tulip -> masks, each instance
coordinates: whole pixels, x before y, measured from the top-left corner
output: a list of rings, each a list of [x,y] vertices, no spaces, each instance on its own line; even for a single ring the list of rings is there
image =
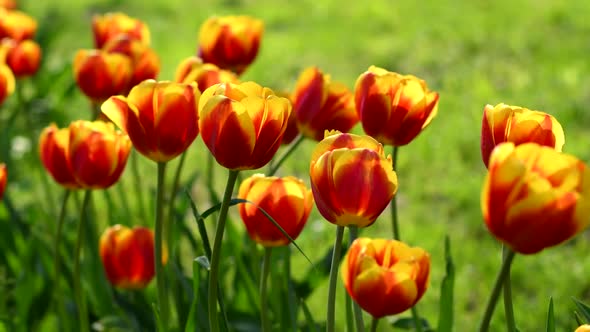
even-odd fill
[[[424,81],[412,75],[401,75],[372,65],[366,72],[360,75],[355,84],[355,98],[356,110],[366,134],[373,137],[383,144],[395,146],[402,146],[411,142],[420,132],[426,128],[437,113],[439,96],[437,92],[431,92]]]
[[[560,153],[551,148],[532,143],[517,145],[513,143],[504,143],[497,146],[492,153],[489,164],[489,171],[485,180],[481,196],[481,206],[486,225],[491,233],[499,240],[516,252],[524,254],[534,254],[546,248],[557,245],[571,238],[588,226],[590,222],[590,169],[581,161],[570,155]]]
[[[119,36],[111,39],[103,46],[103,50],[109,53],[117,53],[125,55],[131,60],[131,66],[133,74],[126,91],[122,94],[126,94],[130,89],[136,85],[147,79],[155,79],[160,71],[160,60],[156,53],[146,44],[138,40],[130,38],[128,35],[119,35]]]
[[[311,191],[304,185],[303,181],[294,177],[266,177],[261,174],[256,174],[243,181],[239,189],[238,197],[249,201],[254,204],[240,204],[239,209],[240,215],[252,240],[266,247],[289,245],[290,241],[260,210],[261,209],[268,213],[292,239],[296,239],[305,225],[313,205],[313,199]]]
[[[151,80],[146,80],[133,88],[127,97],[121,96],[114,96],[105,101],[101,107],[102,113],[128,134],[138,152],[150,159],[157,162],[166,162],[176,157],[185,151],[192,143],[199,133],[197,105],[201,94],[195,84],[183,84],[164,81],[158,82]]]
[[[2,199],[6,188],[7,180],[7,169],[5,164],[3,163],[1,164],[0,165],[0,199]]]
[[[184,59],[177,68],[174,81],[176,82],[190,84],[188,83],[196,82],[201,93],[211,86],[218,83],[238,83],[238,77],[232,72],[227,70],[223,70],[211,63],[204,63],[199,57],[194,56]]]
[[[125,289],[141,289],[147,286],[155,275],[154,260],[154,235],[151,229],[143,227],[134,227],[133,229],[120,225],[116,225],[106,229],[100,238],[99,243],[99,252],[107,278],[113,286]]]
[[[208,18],[200,27],[198,53],[205,63],[212,63],[223,69],[231,70],[239,75],[251,64],[257,55],[259,48],[260,41],[264,28],[263,21],[246,16],[229,16],[217,17]]]
[[[40,155],[43,164],[56,182],[65,187],[71,189],[83,188],[88,189],[98,189],[107,188],[114,184],[120,177],[125,167],[131,147],[131,143],[128,137],[116,131],[113,124],[98,121],[92,122],[79,120],[72,122],[68,128],[60,129],[53,124],[45,128],[42,132],[39,139]]]
[[[13,10],[17,8],[16,0],[0,0],[0,8],[8,9],[9,10]]]
[[[213,85],[203,92],[199,105],[199,125],[203,140],[219,164],[226,168],[233,170],[240,170],[257,169],[267,164],[279,148],[284,133],[286,129],[289,115],[291,111],[291,104],[288,99],[276,96],[271,89],[263,87],[253,82],[246,82],[241,84],[225,83]]]
[[[412,307],[421,299],[428,287],[430,267],[430,255],[422,249],[417,247],[410,247],[404,243],[396,240],[380,239],[358,238],[352,244],[341,265],[341,276],[345,287],[350,295],[359,305],[363,309],[377,319],[386,316],[400,313]]]
[[[577,332],[590,332],[590,325],[586,324],[580,326],[574,331]]]
[[[14,92],[15,86],[15,79],[14,75],[11,70],[7,65],[0,63],[0,104],[4,102],[4,100]]]
[[[494,107],[490,105],[485,105],[482,124],[481,147],[481,151],[484,164],[488,167],[488,161],[494,147],[504,142],[511,142],[517,145],[529,142],[533,142],[542,145],[554,148],[557,151],[561,152],[565,140],[563,130],[559,122],[551,115],[538,111],[532,111],[528,109],[516,106],[511,106],[501,103]]]
[[[354,100],[351,92],[343,84],[336,82],[332,82],[330,76],[323,73],[317,68],[311,67],[301,73],[292,96],[294,110],[299,130],[303,136],[319,141],[323,140],[325,130],[337,130],[341,132],[348,132],[358,121],[358,117],[354,109]]]
[[[150,44],[150,34],[146,24],[137,19],[130,17],[123,13],[108,13],[103,15],[94,15],[92,22],[92,26],[96,48],[99,49],[103,47],[108,41],[119,36],[124,35],[148,45]]]
[[[3,52],[6,52],[5,57],[5,63],[9,66],[16,77],[33,76],[37,71],[41,61],[41,48],[37,43],[31,40],[25,40],[17,43],[16,41],[9,39],[3,39],[2,44]]]
[[[24,40],[33,38],[37,29],[37,22],[30,16],[20,11],[12,10],[7,10],[3,8],[0,8],[0,39],[9,38],[19,42]]]
[[[310,169],[311,186],[314,198],[319,211],[326,220],[339,226],[354,226],[363,227],[370,226],[388,205],[397,190],[397,177],[392,168],[391,156],[385,157],[382,145],[371,137],[335,132],[328,132],[323,140],[318,143],[312,154]]]
[[[100,103],[112,96],[126,92],[133,75],[131,60],[125,55],[96,50],[79,50],[76,55],[74,60],[73,67],[75,78],[78,86],[84,94],[96,102]]]

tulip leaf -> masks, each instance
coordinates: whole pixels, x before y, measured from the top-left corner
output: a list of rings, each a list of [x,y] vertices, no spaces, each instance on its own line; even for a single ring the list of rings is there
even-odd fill
[[[199,265],[200,263],[195,259],[192,264],[193,290],[193,298],[189,312],[188,318],[185,327],[185,332],[196,331],[199,329],[198,322],[204,320],[199,320],[198,314],[204,310],[198,310],[199,305],[199,300],[202,298],[199,293],[201,289],[201,279]]]
[[[455,266],[452,259],[450,239],[449,239],[448,234],[445,238],[445,250],[444,250],[446,266],[446,274],[442,281],[441,286],[440,297],[438,329],[438,332],[451,332],[453,325],[453,314],[454,292]]]
[[[584,303],[574,298],[572,298],[573,302],[574,302],[579,313],[582,317],[584,320],[584,324],[588,324],[589,321],[590,323],[590,307]]]
[[[186,190],[185,193],[189,200],[192,212],[197,222],[200,236],[203,243],[204,249],[206,256],[210,258],[212,252],[206,228],[204,224],[204,220],[207,216],[200,215],[194,202],[188,190]],[[219,207],[221,206],[219,203]]]
[[[547,317],[546,332],[555,332],[555,320],[554,315],[553,300],[550,296],[549,306],[548,308]]]
[[[404,318],[399,318],[395,320],[391,323],[391,326],[397,328],[401,329],[415,331],[416,327],[414,323],[414,319],[411,317],[402,317]],[[427,320],[423,318],[421,318],[422,331],[426,332],[433,331],[433,330],[430,326]]]
[[[302,308],[306,321],[308,330],[312,332],[319,332],[319,330],[308,307],[306,303],[303,299],[300,299],[300,304]]]
[[[198,263],[200,266],[204,268],[208,271],[210,270],[210,264],[209,259],[205,256],[200,256],[194,259],[194,261]]]
[[[155,303],[152,303],[152,308],[154,313],[154,317],[156,322],[157,328],[158,326],[158,331],[165,331],[165,329],[160,317],[157,303],[153,302]]]

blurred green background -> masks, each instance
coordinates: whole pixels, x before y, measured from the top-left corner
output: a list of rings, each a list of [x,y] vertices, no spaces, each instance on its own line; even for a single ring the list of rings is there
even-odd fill
[[[266,25],[258,58],[242,77],[279,90],[292,90],[300,72],[308,66],[316,66],[353,89],[356,78],[372,64],[404,74],[413,74],[425,80],[431,89],[440,92],[439,113],[428,128],[412,143],[400,149],[398,168],[399,185],[398,198],[402,239],[432,253],[431,287],[418,305],[418,311],[436,326],[440,285],[444,272],[443,246],[445,234],[451,238],[453,256],[457,271],[455,299],[455,331],[474,331],[481,316],[500,262],[500,245],[488,234],[481,217],[479,195],[486,170],[481,160],[479,146],[482,111],[486,104],[506,103],[548,112],[561,122],[566,136],[565,151],[586,161],[590,160],[590,4],[586,1],[517,0],[481,1],[245,1],[128,0],[124,1],[28,1],[20,3],[20,8],[39,21],[38,39],[48,46],[41,73],[24,85],[40,97],[28,117],[30,121],[5,130],[2,136],[2,156],[14,160],[9,169],[9,191],[14,209],[21,212],[31,234],[23,232],[21,243],[14,248],[14,225],[6,223],[10,210],[6,209],[2,220],[0,254],[8,267],[0,268],[0,296],[26,296],[27,290],[33,302],[44,280],[28,280],[45,265],[35,261],[37,243],[50,242],[54,224],[51,214],[42,201],[52,199],[55,211],[62,191],[52,183],[48,184],[55,197],[44,197],[40,185],[43,177],[34,143],[29,140],[53,120],[63,127],[71,120],[90,117],[88,101],[72,84],[71,62],[77,49],[92,48],[91,20],[92,14],[121,11],[146,22],[151,31],[152,46],[162,59],[161,79],[173,79],[176,66],[185,57],[195,54],[199,25],[211,15],[246,14],[262,19]],[[513,293],[517,324],[522,332],[544,329],[549,298],[553,297],[558,331],[573,331],[576,326],[572,296],[590,302],[589,233],[585,232],[569,243],[533,256],[517,256],[512,269]],[[311,261],[318,261],[332,244],[335,228],[314,211],[298,242]],[[314,142],[306,141],[279,173],[283,175],[297,175],[309,183],[307,169]],[[187,181],[204,168],[206,149],[198,137],[191,149],[183,178]],[[313,293],[308,303],[316,321],[325,319],[326,280]],[[362,231],[363,236],[392,237],[388,209],[374,225]],[[498,304],[492,327],[493,331],[505,331],[503,308]],[[300,255],[294,253],[294,272],[300,279],[309,265]],[[155,164],[142,160],[146,174],[153,174],[154,182],[145,176],[152,193],[155,182]],[[103,224],[135,222],[116,212],[113,219],[99,220]],[[203,209],[211,205],[205,199],[199,200],[201,180],[194,185],[197,203]],[[181,259],[184,268],[190,270],[193,253],[186,251]],[[128,171],[119,186],[131,193]],[[225,172],[219,170],[216,185],[221,193]],[[340,306],[337,312],[342,329],[344,311]],[[14,272],[19,260],[23,260],[21,275]],[[16,286],[19,282],[32,284],[26,291]],[[2,108],[15,107],[13,96]],[[337,299],[344,299],[344,290],[340,287]],[[379,331],[393,330],[385,322]]]

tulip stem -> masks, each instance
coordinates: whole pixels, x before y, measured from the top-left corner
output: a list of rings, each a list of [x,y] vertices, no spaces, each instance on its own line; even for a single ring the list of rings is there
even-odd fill
[[[365,331],[364,326],[363,316],[362,315],[362,311],[359,305],[354,301],[352,301],[352,306],[354,314],[354,318],[356,323],[356,330],[359,332],[363,332]],[[349,227],[349,248],[358,236],[358,226],[352,225],[350,226]],[[347,297],[351,299],[350,295],[347,292]]]
[[[483,332],[488,332],[489,326],[495,307],[497,301],[501,290],[504,284],[506,277],[509,273],[511,264],[515,255],[513,251],[507,248],[506,254],[502,262],[502,265],[499,272],[490,296],[478,331]]]
[[[54,294],[54,298],[58,306],[61,320],[66,318],[65,312],[62,309],[60,301],[59,302],[60,296],[58,296],[60,293],[60,270],[61,266],[60,253],[60,247],[62,234],[63,224],[65,217],[67,202],[71,192],[69,189],[66,189],[63,196],[61,208],[59,216],[58,215],[57,229],[55,237],[54,252]]]
[[[421,332],[423,331],[422,326],[423,328],[422,323],[416,307],[416,305],[415,305],[411,308],[412,318],[414,323],[415,329],[416,332]]]
[[[305,137],[301,134],[299,134],[296,138],[288,147],[281,156],[279,156],[276,162],[272,162],[269,167],[268,176],[274,176],[277,171],[282,164],[296,149],[304,139]]]
[[[379,318],[373,317],[372,321],[371,322],[370,332],[376,332],[377,330],[378,325],[379,321]]]
[[[163,230],[165,229],[163,216],[164,194],[164,183],[166,166],[167,162],[158,162],[157,167],[158,171],[157,180],[156,208],[155,233],[155,267],[157,286],[157,294],[159,310],[159,316],[161,324],[166,330],[168,327],[168,301],[166,289],[166,283],[163,259],[164,254],[163,247]]]
[[[343,234],[344,232],[344,226],[337,226],[336,237],[334,244],[330,271],[329,282],[328,304],[327,311],[326,332],[335,332],[335,308],[336,288],[338,269],[341,254]]]
[[[208,309],[210,332],[219,332],[219,324],[217,312],[218,282],[218,275],[220,256],[221,246],[231,197],[239,172],[238,170],[229,170],[226,186],[219,213],[216,232],[212,252],[210,264],[210,270],[208,290]]]
[[[395,240],[401,240],[398,221],[397,206],[397,195],[394,195],[391,202],[391,216],[392,224],[393,236]],[[397,146],[393,146],[392,153],[392,167],[393,171],[397,172],[396,170],[396,166],[398,151],[399,148]]]
[[[260,299],[261,303],[260,307],[262,332],[271,332],[271,324],[269,320],[267,308],[267,281],[270,270],[272,247],[264,247],[264,255],[262,263],[261,271],[260,288]]]
[[[84,224],[86,221],[86,210],[89,204],[91,193],[91,189],[85,191],[83,202],[80,211],[80,216],[78,225],[77,236],[74,255],[73,280],[76,303],[78,308],[79,324],[81,332],[89,332],[89,327],[88,313],[81,282],[81,268],[80,263],[82,244],[84,241]]]
[[[141,216],[143,217],[142,223],[146,223],[149,218],[148,217],[146,207],[144,200],[144,192],[138,164],[138,153],[135,149],[131,153],[130,160],[131,158],[131,167],[135,189],[135,193],[134,196],[136,197],[137,205],[141,212]]]
[[[516,332],[516,326],[513,308],[512,299],[511,284],[510,271],[508,271],[504,281],[504,285],[503,290],[504,290],[503,297],[505,313],[507,326],[507,332]],[[502,246],[502,255],[504,261],[509,251],[509,250],[506,246]]]

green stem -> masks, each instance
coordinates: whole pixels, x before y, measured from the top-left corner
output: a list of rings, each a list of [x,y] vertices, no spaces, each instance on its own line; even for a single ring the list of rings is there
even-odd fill
[[[261,319],[262,332],[271,332],[271,324],[269,320],[267,306],[267,281],[270,270],[272,247],[264,247],[264,257],[262,263],[260,283],[260,299],[261,303],[260,307]]]
[[[515,254],[512,250],[507,249],[506,255],[502,261],[502,265],[499,272],[490,296],[478,331],[483,332],[488,331],[490,322],[502,287],[504,284],[506,277],[509,273],[511,264]]]
[[[135,149],[133,150],[130,157],[131,161],[131,168],[135,189],[135,193],[134,195],[136,199],[142,218],[142,224],[145,224],[149,218],[148,216],[144,199],[144,192],[138,164],[138,153]]]
[[[215,163],[214,162],[214,158],[212,154],[207,154],[206,177],[205,182],[206,180],[206,186],[209,194],[210,200],[213,205],[215,205],[219,203],[219,198],[216,193],[214,189],[214,175],[215,177],[214,167]]]
[[[352,301],[352,305],[357,331],[362,332],[364,332],[364,323],[362,314],[362,310],[358,304],[358,303]],[[349,226],[349,248],[358,236],[358,227],[356,226]],[[350,298],[350,295],[347,294],[347,297]]]
[[[337,281],[338,269],[340,258],[342,246],[342,241],[344,230],[344,226],[337,226],[336,237],[334,244],[330,271],[329,282],[328,305],[327,311],[326,330],[328,332],[335,332],[335,308],[336,286]]]
[[[508,271],[505,277],[503,291],[504,289],[503,299],[506,319],[507,327],[507,332],[516,332],[516,326],[513,308],[512,298],[511,285],[510,271]],[[510,250],[506,246],[502,246],[502,254],[503,260],[505,260]]]
[[[53,297],[57,304],[61,319],[66,319],[66,315],[60,302],[60,269],[61,265],[60,254],[60,247],[62,234],[63,224],[65,217],[67,202],[71,192],[70,190],[66,189],[64,192],[60,213],[58,217],[57,228],[55,239],[54,250],[54,295]]]
[[[220,254],[222,241],[231,197],[239,172],[238,170],[229,170],[229,173],[226,186],[221,204],[212,253],[210,265],[210,271],[208,293],[209,324],[210,328],[210,332],[219,332],[219,323],[217,315],[218,280],[219,264],[221,255]]]
[[[423,330],[422,328],[423,326],[420,317],[417,310],[416,305],[414,305],[411,309],[412,317],[415,328],[415,331],[420,332],[424,331]]]
[[[348,332],[354,331],[354,325],[353,302],[348,292],[344,292],[346,309],[346,331],[350,331]]]
[[[379,319],[374,317],[373,318],[371,322],[370,332],[376,332],[377,330],[378,325],[379,321]]]
[[[268,176],[273,176],[277,171],[285,160],[292,154],[304,139],[305,138],[303,135],[299,134],[295,140],[290,144],[283,154],[279,157],[278,157],[276,162],[272,162],[269,167]]]
[[[155,231],[155,267],[157,286],[158,303],[159,307],[159,313],[161,324],[164,328],[168,328],[168,301],[166,289],[166,274],[164,268],[164,264],[162,260],[164,252],[163,247],[163,231],[165,228],[163,216],[164,196],[164,185],[166,162],[158,162],[157,167],[158,171],[157,180],[156,210]]]
[[[89,322],[87,309],[81,282],[80,256],[81,256],[82,243],[84,243],[84,225],[86,221],[86,210],[90,200],[91,194],[91,190],[89,189],[85,191],[83,202],[80,211],[80,212],[74,256],[73,279],[76,303],[78,308],[78,316],[80,332],[89,332]]]
[[[398,222],[397,205],[397,195],[394,195],[394,196],[391,202],[391,216],[392,224],[393,236],[395,240],[400,240],[400,234]],[[398,151],[398,147],[394,145],[392,152],[392,167],[395,172],[396,170],[396,166]]]
[[[187,152],[186,154],[186,150],[181,156],[174,175],[172,189],[169,200],[168,205],[168,214],[166,222],[167,229],[164,229],[164,234],[166,234],[167,243],[169,244],[172,243],[172,236],[173,232],[172,231],[174,216],[174,209],[176,196],[178,189],[180,180],[180,176],[183,165],[186,158]]]

